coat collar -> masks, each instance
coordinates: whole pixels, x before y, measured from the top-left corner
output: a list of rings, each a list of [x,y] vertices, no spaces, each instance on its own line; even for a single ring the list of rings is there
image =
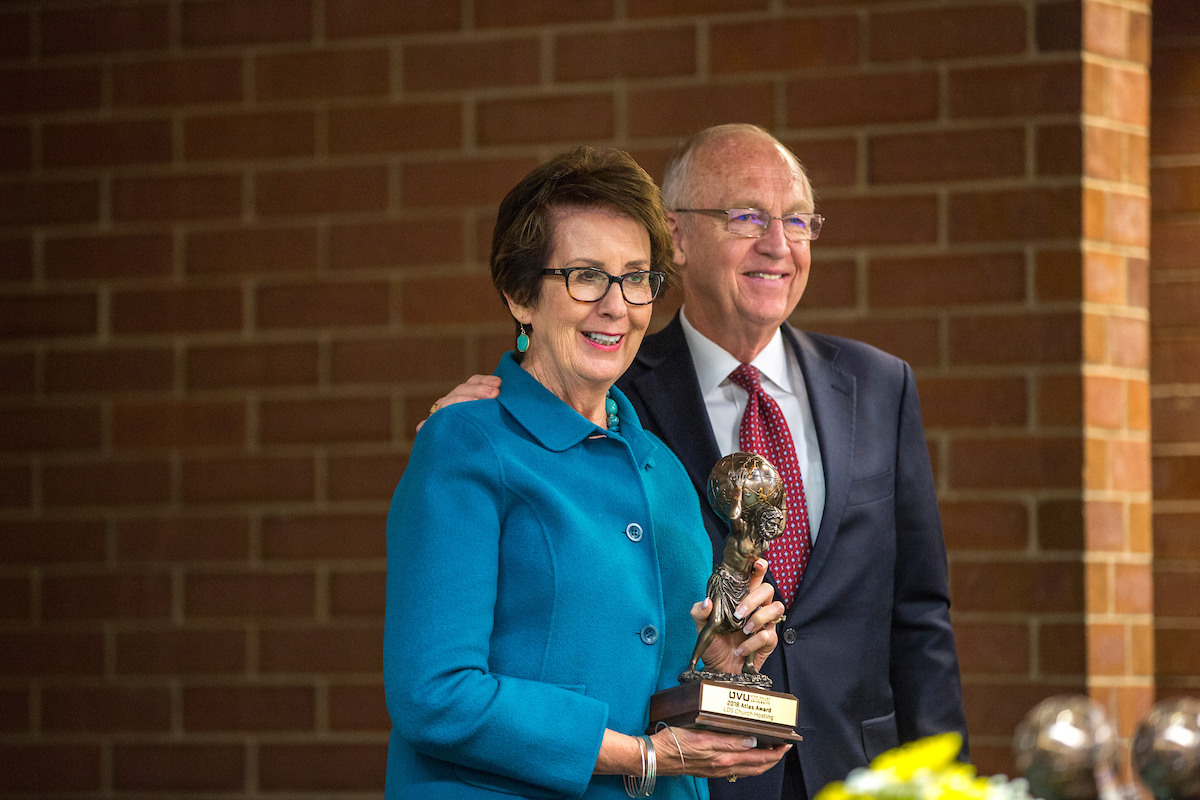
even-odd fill
[[[614,386],[610,393],[617,403],[621,429],[619,434],[596,425],[570,407],[520,366],[509,351],[503,355],[494,374],[502,379],[499,404],[536,440],[545,448],[554,452],[563,452],[594,436],[609,437],[626,443],[640,467],[648,461],[656,446],[652,439],[645,433],[632,406],[622,392]]]

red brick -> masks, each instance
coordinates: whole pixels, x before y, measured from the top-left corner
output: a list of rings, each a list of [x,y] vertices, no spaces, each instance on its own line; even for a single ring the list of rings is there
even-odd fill
[[[939,363],[939,338],[937,321],[932,319],[886,319],[874,318],[854,321],[813,321],[805,326],[826,333],[864,341],[905,360],[915,367],[929,366]]]
[[[428,44],[417,42],[408,45],[403,49],[402,66],[404,89],[408,91],[441,91],[537,85],[541,79],[540,44],[536,38],[524,37],[512,39],[492,39],[476,41],[451,41]]]
[[[329,259],[332,269],[386,268],[438,264],[457,264],[463,261],[462,233],[463,223],[460,217],[440,216],[432,218],[416,218],[407,220],[352,223],[331,226],[329,233]]]
[[[312,327],[378,325],[386,323],[389,319],[390,287],[382,280],[356,283],[343,282],[331,283],[264,286],[259,288],[256,300],[258,325],[264,329],[279,328],[307,328]]]
[[[959,439],[951,442],[949,451],[950,463],[950,487],[960,489],[1031,489],[1076,488],[1080,487],[1083,455],[1081,443],[1075,438],[1037,438],[991,439]]]
[[[0,576],[0,620],[19,622],[33,622],[33,587],[30,577]],[[0,707],[0,718],[3,716],[3,711]],[[0,729],[4,728],[1,719],[0,720]],[[0,703],[3,699],[0,692]]]
[[[511,319],[502,299],[487,275],[467,275],[415,279],[405,282],[402,294],[401,315],[405,324],[495,322],[503,322]],[[453,305],[447,305],[446,298],[453,297]]]
[[[1082,13],[1081,4],[1075,0],[1066,0],[1062,2],[1039,2],[1036,7],[1036,18],[1035,23],[1037,48],[1039,52],[1068,51],[1079,51],[1082,40]]]
[[[30,467],[26,464],[0,464],[0,507],[10,508],[30,506],[32,501],[32,473]]]
[[[1084,276],[1084,296],[1086,300],[1099,303],[1124,305],[1126,300],[1126,289],[1125,285],[1126,271],[1125,259],[1118,255],[1099,252],[1089,249],[1084,254],[1083,262]]]
[[[391,403],[388,397],[367,398],[331,398],[296,400],[262,401],[259,411],[259,439],[264,444],[326,443],[330,444],[360,441],[390,441],[392,437],[391,428]]]
[[[32,14],[22,10],[10,13],[7,8],[0,16],[0,58],[13,60],[26,58],[31,53],[32,23]]]
[[[188,731],[226,732],[231,731],[312,731],[315,726],[315,698],[312,686],[186,686],[183,691],[183,728]]]
[[[148,233],[80,236],[47,239],[44,245],[45,272],[48,278],[60,280],[101,280],[114,278],[163,276],[171,274],[174,262],[174,246],[170,235]]]
[[[1056,125],[1039,126],[1035,134],[1037,173],[1044,176],[1076,176],[1083,168],[1084,150],[1083,135],[1078,124]],[[1088,154],[1089,158],[1094,157],[1094,153],[1089,147]]]
[[[229,219],[240,217],[242,210],[242,178],[235,174],[196,174],[184,176],[115,179],[113,187],[113,213],[116,218],[125,221],[143,221]]]
[[[259,750],[258,770],[260,786],[266,791],[377,791],[384,783],[387,759],[385,743],[367,743],[353,744],[327,743],[263,743]]]
[[[1082,76],[1079,62],[1027,64],[952,70],[949,75],[948,96],[950,117],[957,118],[1019,116],[1062,113],[1077,113],[1081,110]]]
[[[339,457],[329,460],[328,493],[331,500],[371,500],[388,501],[392,496],[407,463],[407,457],[388,454]]]
[[[915,59],[932,61],[1020,53],[1026,48],[1026,10],[1018,4],[1002,5],[876,13],[870,17],[870,57],[872,61],[902,61]]]
[[[709,69],[716,75],[749,72],[780,71],[836,66],[850,66],[858,63],[861,36],[858,19],[854,15],[844,15],[712,24],[709,33]]]
[[[1195,601],[1198,586],[1200,586],[1200,574],[1194,565],[1183,567],[1171,567],[1156,564],[1153,574],[1153,612],[1160,617],[1187,618],[1200,618],[1200,610]]]
[[[112,300],[111,323],[114,331],[121,333],[159,333],[239,330],[243,324],[241,288],[223,287],[201,288],[190,288],[151,290],[135,290],[114,293]]]
[[[1124,156],[1124,137],[1121,131],[1094,125],[1086,125],[1084,129],[1084,168],[1086,176],[1119,182],[1123,178]]]
[[[951,576],[951,593],[956,608],[960,611],[1040,613],[1038,614],[1081,612],[1083,608],[1084,579],[1082,566],[1077,562],[1001,562],[983,563],[959,561],[955,563]]]
[[[291,227],[269,228],[258,227],[251,229],[220,229],[194,232],[188,236],[186,246],[186,271],[191,274],[255,274],[289,272],[315,272],[319,267],[319,247],[317,230],[310,227]]]
[[[78,7],[42,10],[38,18],[40,51],[44,55],[53,56],[57,55],[147,51],[165,49],[170,46],[170,10],[167,2],[132,6],[101,8]]]
[[[939,112],[939,93],[937,72],[929,70],[920,71],[822,76],[819,80],[806,79],[789,81],[786,86],[786,124],[790,127],[805,128],[923,121],[937,119]]]
[[[870,140],[869,181],[874,184],[917,182],[937,182],[1022,176],[1025,170],[1025,133],[1017,127],[1000,129],[894,135],[874,137]]]
[[[1149,343],[1149,325],[1147,320],[1113,316],[1108,319],[1109,337],[1109,350],[1111,362],[1114,366],[1137,368],[1145,368],[1148,364],[1150,348]]]
[[[604,30],[581,33],[563,33],[554,39],[554,77],[557,82],[658,78],[693,75],[697,70],[695,29],[689,25],[633,30]]]
[[[825,140],[815,140],[811,139],[784,141],[800,158],[814,186],[825,188],[837,186],[851,186],[856,183],[858,170],[858,146],[855,140],[848,138],[836,138]]]
[[[243,100],[243,80],[241,59],[232,56],[205,58],[175,58],[114,64],[113,69],[113,103],[116,108],[182,106],[213,103],[231,103]]]
[[[929,428],[1024,426],[1027,421],[1027,392],[1025,379],[1019,377],[1003,378],[927,378],[920,380],[921,407],[925,426]]]
[[[327,35],[332,39],[367,36],[381,36],[455,30],[460,26],[460,6],[439,0],[407,0],[403,7],[390,0],[326,0],[325,25]]]
[[[385,608],[386,582],[386,574],[382,571],[376,572],[332,572],[329,578],[329,598],[330,614],[335,617],[350,616],[379,618],[383,616]]]
[[[1156,455],[1153,460],[1153,482],[1155,498],[1163,500],[1193,500],[1200,495],[1200,456],[1188,455]]]
[[[1087,670],[1087,639],[1085,627],[1081,624],[1048,624],[1044,623],[1039,626],[1039,651],[1038,666],[1041,673],[1048,676],[1059,675],[1083,676]]]
[[[1153,209],[1157,212],[1192,212],[1200,210],[1200,166],[1170,166],[1153,169],[1151,181],[1153,188],[1151,199]]]
[[[464,139],[462,107],[458,102],[439,102],[435,103],[394,103],[330,109],[328,119],[329,150],[334,153],[376,153],[387,154],[410,151],[461,147]]]
[[[317,344],[300,342],[272,344],[196,346],[187,353],[186,382],[191,389],[210,389],[291,386],[315,386],[319,377]]]
[[[1200,538],[1194,535],[1200,524],[1200,513],[1192,512],[1165,512],[1159,511],[1153,515],[1154,543],[1154,556],[1160,562],[1165,559],[1200,559]]]
[[[389,90],[389,59],[387,50],[380,47],[362,50],[328,50],[258,55],[254,62],[256,99],[263,101],[358,97],[385,95]]]
[[[386,555],[383,513],[373,514],[353,514],[278,516],[267,516],[262,523],[262,553],[264,558],[273,560],[348,559],[380,559]],[[393,476],[398,480],[398,472]]]
[[[1104,99],[1106,116],[1129,125],[1145,126],[1149,124],[1149,110],[1150,92],[1149,77],[1139,69],[1124,69],[1116,66],[1105,68],[1107,88]]]
[[[1083,255],[1080,249],[1073,248],[1062,250],[1051,249],[1037,251],[1036,256],[1035,284],[1037,299],[1043,301],[1051,300],[1080,301],[1083,296]]]
[[[1124,382],[1120,379],[1103,376],[1085,375],[1083,379],[1084,385],[1084,411],[1086,423],[1090,426],[1118,430],[1124,426],[1125,418],[1125,391]]]
[[[1018,302],[1025,299],[1025,257],[1019,253],[992,253],[994,254],[935,256],[931,255],[903,258],[871,258],[868,271],[868,296],[871,308],[919,307],[924,306],[937,308],[967,304]]]
[[[9,295],[0,297],[0,338],[11,339],[90,335],[96,334],[98,321],[97,296],[93,293],[74,293],[70,294]]]
[[[332,379],[337,383],[364,384],[389,383],[404,383],[420,381],[456,381],[466,374],[466,343],[459,337],[403,337],[405,338],[343,341],[334,342],[331,357]]]
[[[155,687],[109,686],[105,685],[61,686],[50,685],[43,688],[41,695],[42,727],[48,731],[63,733],[166,732],[170,729],[171,703],[168,689]]]
[[[875,244],[907,244],[937,241],[938,219],[937,198],[929,194],[886,197],[844,197],[822,200],[818,206],[828,222],[821,230],[821,244],[840,245],[854,241],[857,245]]]
[[[740,83],[721,83],[663,88],[630,89],[626,101],[629,135],[637,137],[681,137],[711,125],[733,122],[746,122],[768,127],[774,120],[775,92],[773,85],[766,81],[749,81]]]
[[[45,383],[49,392],[110,392],[114,393],[170,389],[174,379],[174,356],[170,349],[132,348],[115,349],[55,350],[46,354]]]
[[[29,691],[23,688],[0,690],[0,731],[9,734],[27,734],[31,728],[31,717]],[[341,686],[338,689],[338,729],[355,729],[355,723],[366,721],[365,727],[370,727],[369,698],[366,703],[360,703],[360,694],[365,699],[366,691],[353,691],[369,687]],[[378,687],[378,702],[382,703],[382,687]]]
[[[822,308],[839,308],[850,309],[856,307],[858,300],[858,271],[857,264],[850,260],[840,261],[815,258],[811,274],[802,299],[802,307],[806,310]],[[660,314],[666,309],[656,300],[656,314]],[[673,292],[672,294],[681,298],[681,293]]]
[[[315,468],[311,459],[299,457],[275,458],[228,458],[186,461],[183,466],[182,493],[184,501],[190,503],[229,502],[274,502],[312,500],[315,489]]]
[[[100,744],[80,743],[65,744],[5,742],[0,748],[0,773],[5,776],[4,787],[6,792],[29,792],[41,796],[47,792],[101,792],[102,750]]]
[[[1189,396],[1158,397],[1152,401],[1153,429],[1153,440],[1157,442],[1200,442],[1200,398]]]
[[[0,170],[17,171],[28,171],[32,165],[32,134],[29,125],[2,125],[0,129]]]
[[[126,620],[165,619],[171,615],[171,577],[166,574],[137,575],[133,574],[95,575],[89,574],[46,575],[41,581],[42,613],[47,620],[121,619]]]
[[[391,727],[391,722],[386,710],[383,685],[377,684],[369,684],[363,685],[348,684],[344,685],[331,685],[328,690],[328,717],[331,730],[338,731],[388,731]]]
[[[246,670],[247,658],[246,633],[240,629],[173,629],[161,630],[120,630],[115,636],[115,661],[117,674],[170,676],[227,674],[242,676]]]
[[[151,516],[120,519],[116,521],[115,556],[118,561],[132,563],[162,562],[166,563],[222,561],[245,561],[249,556],[249,525],[246,519],[237,517],[215,516],[211,517]]]
[[[0,195],[0,227],[36,226],[63,223],[85,223],[98,221],[100,211],[99,187],[95,181],[39,181],[8,183]]]
[[[1200,106],[1166,106],[1152,109],[1151,129],[1154,133],[1150,140],[1150,153],[1155,156],[1174,155],[1187,156],[1200,151]]]
[[[478,141],[482,145],[527,144],[611,139],[615,135],[616,123],[615,99],[611,93],[544,96],[482,101],[477,106]]]
[[[302,41],[308,41],[313,35],[312,6],[291,0],[190,0],[183,4],[181,16],[182,41],[185,46],[203,46]]]
[[[1022,189],[986,192],[955,193],[950,197],[949,212],[949,237],[952,242],[988,241],[1018,241],[1024,243],[1031,239],[1045,239],[1078,237],[1081,231],[1080,227],[1082,200],[1079,188]]]
[[[1090,501],[1086,506],[1078,500],[1045,500],[1037,503],[1037,546],[1039,551],[1066,551],[1079,552],[1094,541],[1096,532],[1108,523],[1105,519],[1108,509]]]
[[[608,21],[614,19],[613,5],[607,0],[580,0],[576,2],[565,4],[551,0],[528,0],[516,4],[499,0],[478,0],[474,5],[474,18],[476,26],[483,29],[498,27],[540,25],[559,23]]]
[[[382,659],[382,624],[350,625],[341,626],[293,627],[282,628],[264,627],[260,635],[260,666],[263,673],[317,674],[338,673],[378,673]]]
[[[33,276],[33,250],[32,241],[28,238],[0,240],[0,280],[27,281],[31,280]]]
[[[1164,338],[1155,338],[1151,356],[1151,373],[1156,383],[1200,383],[1200,338]]]
[[[1200,93],[1200,77],[1195,75],[1193,67],[1196,55],[1193,47],[1156,47],[1150,73],[1153,83],[1156,102],[1161,100],[1187,98]],[[1163,30],[1163,20],[1155,14],[1155,30]]]
[[[1119,614],[1149,614],[1155,611],[1161,612],[1154,604],[1153,584],[1150,565],[1146,564],[1123,564],[1117,563],[1115,567],[1114,600],[1114,610]],[[1191,583],[1193,590],[1196,586],[1195,578],[1200,576],[1194,575]]]
[[[201,573],[186,576],[184,587],[184,612],[188,618],[289,617],[313,617],[316,606],[316,576],[311,573],[266,574],[262,573]]]
[[[1157,41],[1168,42],[1181,38],[1191,38],[1200,35],[1200,10],[1189,0],[1159,0],[1154,9],[1154,36]]]
[[[274,112],[227,114],[198,116],[185,119],[183,127],[183,154],[185,159],[192,161],[221,160],[242,160],[314,156],[316,149],[316,115],[310,111],[280,111]]]
[[[247,437],[247,413],[245,401],[182,401],[149,403],[139,402],[115,403],[112,412],[112,443],[116,450],[202,448],[245,445]]]
[[[19,396],[26,395],[31,395],[36,391],[38,383],[37,370],[37,358],[33,352],[19,352],[15,353],[0,354],[0,393]]]
[[[0,452],[21,452],[67,450],[95,451],[101,445],[101,409],[97,406],[18,406],[0,408]]]
[[[0,68],[0,114],[9,115],[32,114],[51,112],[93,110],[101,107],[103,74],[100,66],[28,67],[16,67]]]
[[[973,674],[1029,674],[1031,666],[1031,655],[1029,626],[1025,624],[993,623],[971,623],[956,621],[954,628],[955,640],[960,668],[963,672]]]
[[[255,204],[257,211],[264,216],[306,214],[343,213],[384,209],[388,202],[388,182],[387,167],[380,165],[298,170],[259,173],[256,179]]]
[[[159,460],[116,461],[102,460],[76,463],[48,464],[43,469],[43,493],[46,504],[53,506],[106,506],[132,504],[165,503],[170,495],[171,469],[168,462]]]
[[[190,743],[148,744],[120,743],[114,746],[112,758],[112,780],[114,788],[120,792],[169,791],[173,793],[188,792],[226,792],[239,791],[244,787],[246,767],[246,747],[242,744],[194,744]]]
[[[628,16],[633,19],[666,16],[677,16],[681,13],[696,14],[726,14],[744,11],[762,11],[768,8],[768,0],[631,0],[626,4]],[[811,5],[809,0],[803,1]]]
[[[99,676],[105,671],[105,646],[103,633],[99,630],[43,631],[15,631],[0,633],[0,675],[36,677],[42,679],[48,676]]]
[[[1200,629],[1191,628],[1179,629],[1161,623],[1156,627],[1155,635],[1156,673],[1160,676],[1186,676],[1190,678],[1196,674],[1196,665],[1200,663]]]
[[[510,159],[482,160],[426,161],[405,164],[401,173],[401,200],[403,205],[410,208],[497,205],[507,192],[537,164],[533,159],[514,158]]]

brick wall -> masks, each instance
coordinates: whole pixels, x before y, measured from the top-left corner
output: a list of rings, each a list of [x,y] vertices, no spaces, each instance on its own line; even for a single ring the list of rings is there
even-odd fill
[[[1155,0],[1151,161],[1152,179],[1151,317],[1154,510],[1154,599],[1156,626],[1157,685],[1159,696],[1200,695],[1200,541],[1200,192],[1200,5],[1182,0]]]
[[[1035,701],[1062,690],[1098,693],[1128,728],[1152,689],[1148,395],[1153,398],[1158,665],[1161,686],[1197,687],[1200,641],[1188,591],[1200,569],[1195,438],[1196,304],[1183,299],[1195,275],[1195,82],[1186,79],[1200,29],[1190,0],[1158,0],[1177,21],[1155,39],[1154,266],[1153,390],[1147,391],[1146,124],[1149,3],[1145,0],[577,0],[310,0],[144,0],[119,3],[11,0],[0,7],[0,771],[3,791],[77,796],[202,793],[234,797],[380,794],[388,728],[380,677],[384,560],[383,517],[417,424],[432,401],[469,373],[490,371],[512,332],[485,270],[495,204],[538,161],[582,141],[629,148],[656,178],[677,138],[710,122],[751,121],[774,129],[809,166],[827,222],[797,324],[865,339],[909,360],[918,375],[951,558],[952,590],[974,752],[983,772],[1010,771],[1011,729]],[[661,324],[679,301],[668,296],[655,314]]]

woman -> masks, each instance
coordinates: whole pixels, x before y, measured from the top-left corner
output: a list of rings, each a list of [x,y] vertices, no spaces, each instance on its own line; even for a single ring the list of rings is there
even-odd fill
[[[419,434],[389,512],[385,668],[388,710],[393,721],[387,776],[387,798],[618,797],[647,791],[659,775],[655,797],[706,798],[705,777],[757,775],[775,764],[788,748],[755,749],[753,739],[669,727],[643,738],[652,693],[676,685],[712,603],[703,597],[712,559],[695,494],[681,464],[657,439],[643,430],[626,398],[611,386],[632,361],[650,320],[652,301],[672,267],[670,239],[657,188],[626,153],[581,148],[536,168],[509,193],[500,206],[492,247],[491,273],[517,324],[517,352],[505,354],[497,370],[503,387],[497,399],[458,404],[431,415]],[[760,560],[742,615],[746,632],[718,637],[704,654],[707,667],[735,673],[749,654],[759,666],[776,644],[774,622],[784,611],[761,580],[767,564]]]

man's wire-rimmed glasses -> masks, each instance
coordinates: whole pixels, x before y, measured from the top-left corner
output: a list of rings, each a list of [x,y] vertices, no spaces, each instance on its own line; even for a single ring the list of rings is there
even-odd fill
[[[748,238],[758,238],[765,234],[772,220],[781,220],[785,238],[794,241],[814,240],[818,237],[824,218],[817,213],[794,213],[776,217],[761,209],[749,208],[714,209],[698,208],[676,208],[671,211],[685,213],[697,213],[726,217],[726,227],[729,232],[735,235]]]
[[[665,277],[663,273],[655,271],[636,271],[617,276],[596,268],[586,267],[571,267],[569,268],[543,269],[543,275],[558,275],[564,278],[567,291],[572,300],[590,303],[598,302],[606,295],[612,284],[618,285],[625,301],[632,305],[645,305],[650,303],[657,297],[663,286]]]

